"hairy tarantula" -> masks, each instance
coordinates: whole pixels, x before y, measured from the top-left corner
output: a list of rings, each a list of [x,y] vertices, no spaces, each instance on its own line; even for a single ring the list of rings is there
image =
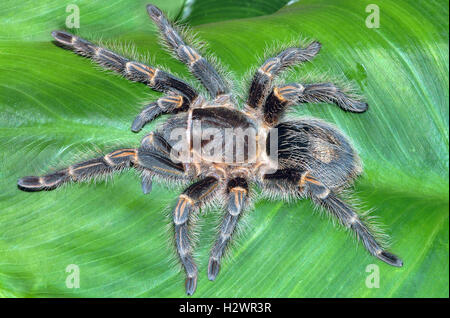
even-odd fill
[[[208,278],[213,281],[218,274],[221,260],[243,212],[250,204],[250,187],[253,183],[262,189],[262,195],[285,199],[310,198],[317,205],[336,217],[343,225],[353,231],[372,255],[393,266],[403,266],[402,261],[396,256],[384,250],[376,235],[352,207],[338,196],[362,171],[359,157],[347,139],[334,127],[318,119],[304,118],[288,121],[280,120],[286,109],[294,104],[323,102],[336,104],[344,110],[359,113],[366,111],[368,106],[358,98],[350,95],[331,83],[307,84],[291,83],[276,87],[273,83],[274,78],[290,66],[311,60],[320,51],[321,43],[312,41],[306,48],[292,47],[265,61],[254,75],[243,110],[238,109],[228,83],[212,65],[195,49],[187,44],[158,8],[149,4],[146,11],[157,25],[164,41],[176,57],[183,62],[208,91],[210,99],[203,97],[187,83],[160,69],[127,59],[113,52],[64,31],[51,32],[57,44],[91,59],[107,69],[112,69],[132,81],[141,82],[166,95],[145,107],[132,124],[132,131],[137,132],[160,114],[175,114],[156,131],[144,136],[139,148],[118,149],[102,157],[82,162],[43,176],[29,176],[18,179],[18,187],[25,191],[53,190],[64,183],[82,181],[131,167],[141,172],[143,193],[150,193],[153,178],[162,178],[173,182],[191,183],[179,197],[173,211],[173,221],[176,250],[187,277],[185,285],[187,294],[192,295],[196,288],[198,271],[192,255],[190,228],[193,214],[201,207],[213,201],[218,202],[226,210],[217,239],[211,251],[208,267]]]

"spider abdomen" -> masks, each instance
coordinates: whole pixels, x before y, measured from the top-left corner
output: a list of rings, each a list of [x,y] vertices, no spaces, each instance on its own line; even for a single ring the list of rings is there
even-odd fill
[[[307,171],[330,189],[337,189],[345,186],[351,182],[362,170],[360,160],[358,155],[344,135],[331,125],[320,120],[307,118],[299,120],[284,122],[275,126],[278,134],[278,164],[280,169],[286,169],[297,168],[303,171]]]

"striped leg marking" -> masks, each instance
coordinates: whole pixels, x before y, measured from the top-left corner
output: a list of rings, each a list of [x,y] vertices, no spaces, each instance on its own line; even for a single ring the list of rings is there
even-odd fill
[[[187,45],[180,36],[164,15],[161,10],[153,5],[148,5],[147,10],[150,17],[158,27],[169,48],[173,51],[180,60],[187,65],[190,71],[198,78],[208,91],[213,98],[223,94],[227,94],[229,89],[222,78],[208,61],[203,57],[193,48]]]
[[[293,101],[297,99],[299,95],[301,95],[305,88],[300,84],[293,83],[280,87],[274,87],[272,91],[268,96],[265,102],[263,107],[264,115],[264,120],[268,125],[272,126],[276,125],[286,109],[289,105],[293,104]]]
[[[90,160],[70,166],[68,168],[42,176],[29,176],[18,179],[18,188],[21,190],[31,192],[46,190],[53,190],[65,183],[70,182],[75,182],[88,180],[98,176],[109,174],[113,172],[127,168],[133,165],[137,162],[137,149],[126,148],[128,149],[123,149],[117,150],[102,157]]]
[[[212,248],[208,266],[208,276],[209,280],[215,280],[220,270],[220,261],[231,239],[248,197],[248,182],[243,178],[234,178],[228,182],[227,190],[228,194],[228,201],[227,210],[225,214],[221,225],[219,234],[214,246]]]
[[[289,106],[304,103],[332,103],[347,111],[359,113],[364,112],[368,109],[368,104],[358,99],[357,97],[348,95],[331,83],[317,84],[310,84],[304,85],[296,83],[291,83],[280,87],[274,87],[268,96],[264,104],[264,119],[267,124],[272,126],[277,124],[280,117]]]
[[[159,69],[135,61],[131,61],[109,50],[100,47],[88,41],[77,36],[64,31],[53,31],[52,35],[59,45],[74,52],[79,55],[87,57],[105,68],[113,70],[119,73],[131,81],[141,82],[149,86],[153,89],[158,91],[165,92],[171,91],[180,93],[192,102],[198,95],[196,91],[186,83],[178,78]]]
[[[249,92],[247,103],[251,108],[260,108],[264,103],[272,88],[272,82],[274,77],[290,66],[310,60],[319,52],[321,45],[319,42],[312,42],[307,48],[289,48],[282,52],[278,55],[265,61],[265,62],[257,71],[253,78]]]
[[[403,267],[403,261],[395,255],[383,249],[368,226],[363,223],[359,216],[349,205],[339,198],[334,193],[330,193],[326,198],[321,198],[313,197],[313,201],[324,208],[338,219],[341,224],[355,232],[357,236],[362,242],[366,249],[374,256],[386,263],[393,266],[399,267]]]
[[[189,218],[191,214],[207,196],[210,196],[218,184],[218,180],[213,177],[208,177],[193,184],[184,191],[180,196],[173,212],[173,218],[177,253],[184,268],[186,273],[186,279],[185,286],[187,295],[192,295],[195,291],[197,283],[198,270],[192,256],[192,249],[191,242],[188,231],[189,222]]]
[[[132,125],[131,131],[135,132],[139,132],[145,125],[153,120],[158,116],[162,114],[176,113],[181,111],[185,111],[190,107],[190,102],[187,98],[180,95],[169,95],[158,99],[156,102],[151,103],[145,107],[135,119]]]
[[[331,83],[321,83],[319,84],[309,84],[304,86],[304,90],[302,94],[298,96],[294,102],[301,103],[328,103],[335,104],[345,111],[360,113],[367,111],[368,107],[367,103],[360,100],[358,97],[347,94],[341,89],[337,87]]]

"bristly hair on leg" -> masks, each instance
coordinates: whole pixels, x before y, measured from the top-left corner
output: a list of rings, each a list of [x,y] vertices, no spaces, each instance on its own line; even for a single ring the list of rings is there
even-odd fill
[[[200,259],[195,248],[198,244],[201,231],[204,226],[204,219],[199,217],[208,213],[214,212],[223,209],[223,201],[219,193],[223,190],[221,184],[214,190],[218,195],[213,195],[208,197],[207,200],[201,202],[200,206],[196,207],[189,216],[188,229],[192,255],[194,261],[198,262],[197,265],[202,265],[202,263],[197,261]],[[177,252],[173,247],[176,243],[174,235],[170,235],[170,240],[167,240],[168,249],[172,251],[171,256],[170,266],[176,269],[177,272],[183,272],[184,268],[179,259]],[[170,200],[162,212],[166,221],[165,232],[170,233],[174,232],[173,217],[173,209],[176,203],[176,200]],[[174,192],[173,183],[168,183],[167,180],[161,179],[161,181],[168,190],[175,193],[181,193],[193,182],[179,183]],[[158,185],[162,183],[157,181]]]
[[[254,203],[256,199],[257,195],[255,192],[256,188],[254,185],[250,185],[248,192],[248,197],[245,203],[245,206],[241,213],[237,222],[234,230],[222,254],[220,262],[220,266],[227,263],[232,261],[233,257],[232,250],[240,248],[238,247],[245,242],[245,238],[250,234],[251,224],[250,220],[251,216],[251,211],[254,211],[255,205]],[[225,215],[230,212],[226,211],[227,205],[224,203],[227,202],[228,196],[224,195],[221,201],[222,208],[216,215],[217,217],[215,221],[215,233],[220,233],[223,220]],[[214,239],[209,249],[211,250],[216,242]]]
[[[304,37],[292,37],[291,39],[284,41],[276,40],[269,43],[265,43],[265,47],[262,54],[260,53],[255,54],[255,58],[256,62],[246,71],[242,77],[240,82],[245,84],[236,86],[236,97],[240,102],[240,106],[245,103],[251,84],[254,75],[260,66],[268,59],[277,55],[288,48],[306,48],[316,40]],[[299,69],[302,63],[297,63],[287,68],[277,75],[274,80],[274,84],[281,82],[286,75],[285,74]],[[310,63],[314,61],[309,61]]]
[[[208,62],[209,62],[225,82],[225,84],[229,87],[232,92],[236,87],[237,81],[236,77],[232,71],[222,64],[214,53],[209,47],[209,45],[206,41],[202,41],[197,32],[193,30],[193,28],[180,22],[167,20],[168,22],[173,29],[178,33],[185,44],[195,49]],[[156,26],[156,31],[158,35],[159,43],[174,59],[178,60],[179,58],[170,45],[169,45],[164,37],[163,33],[158,30]],[[197,90],[205,93],[205,89],[201,86]]]
[[[353,185],[345,189],[344,189],[339,192],[339,196],[353,208],[360,218],[373,234],[375,238],[380,244],[382,248],[386,249],[391,246],[391,238],[387,231],[387,227],[381,220],[380,216],[375,215],[376,207],[370,207],[362,200],[361,200],[358,192]]]
[[[372,215],[374,209],[366,210],[362,212],[361,203],[351,191],[347,189],[341,193],[337,197],[351,208],[353,212],[357,215],[361,223],[367,228],[369,232],[375,239],[382,249],[388,249],[390,237],[383,231],[384,225],[378,221],[378,218]],[[354,231],[347,227],[345,223],[334,215],[332,215],[331,211],[325,208],[321,201],[313,198],[314,206],[314,210],[323,216],[324,215],[332,222],[333,226],[349,232],[352,237],[358,241],[362,238]]]
[[[138,52],[138,51],[133,43],[125,41],[121,42],[114,40],[105,40],[100,36],[93,35],[87,36],[80,36],[78,30],[76,30],[73,35],[81,40],[89,42],[98,48],[106,50],[128,61],[135,63],[143,63],[147,65],[151,65],[154,69],[157,69],[177,78],[180,78],[180,76],[169,70],[166,66],[155,63],[153,57],[147,53],[143,54]],[[86,52],[81,51],[68,44],[64,44],[61,40],[57,41],[55,39],[54,44],[60,47],[64,48],[77,54],[88,58],[96,69],[105,72],[103,71],[128,79],[132,81],[136,81],[136,79],[127,78],[123,72],[106,63],[101,59],[95,58],[86,54]],[[197,82],[189,79],[183,81],[188,85],[198,91],[200,91],[204,88]],[[52,33],[55,38],[56,34],[66,33],[68,32],[55,31]],[[153,95],[151,95],[153,100]]]
[[[347,95],[351,98],[364,101],[364,97],[362,96],[357,88],[356,81],[346,78],[344,74],[337,75],[332,73],[328,70],[315,69],[305,74],[291,73],[287,75],[290,80],[294,79],[299,82],[306,85],[310,84],[323,83],[333,83],[337,87],[339,87],[342,92]]]

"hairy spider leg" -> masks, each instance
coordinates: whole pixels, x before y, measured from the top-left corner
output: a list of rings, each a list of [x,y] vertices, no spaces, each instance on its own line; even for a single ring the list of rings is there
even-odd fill
[[[176,157],[180,154],[173,150],[171,146],[159,132],[152,132],[142,139],[141,146],[138,150],[140,164],[145,168],[142,172],[142,189],[145,195],[151,192],[152,186],[152,179],[155,174],[167,178],[177,180],[185,179],[187,178],[183,164],[179,162],[175,162],[170,156],[175,155]]]
[[[21,190],[30,192],[46,190],[53,190],[65,183],[70,182],[74,182],[85,181],[100,176],[108,174],[128,168],[132,166],[137,168],[137,150],[135,149],[126,148],[114,151],[102,157],[89,160],[69,166],[68,168],[61,170],[42,176],[29,176],[18,179],[18,186]]]
[[[227,204],[225,214],[221,224],[219,234],[214,245],[211,250],[208,267],[208,279],[214,281],[219,272],[221,259],[228,245],[235,230],[237,223],[248,200],[248,184],[247,180],[241,177],[237,177],[228,181],[226,189],[227,193]]]
[[[315,84],[310,84],[304,85],[304,90],[302,94],[298,96],[297,102],[302,103],[333,103],[339,106],[341,109],[352,112],[361,113],[367,111],[368,107],[368,104],[354,97],[349,96],[343,92],[340,88],[336,87],[333,83],[319,83]]]
[[[182,38],[169,22],[160,9],[153,5],[147,5],[147,10],[150,17],[155,23],[159,29],[162,36],[171,51],[175,54],[178,59],[187,65],[190,71],[204,85],[213,99],[220,95],[226,94],[230,91],[225,82],[213,67],[205,58],[201,56],[199,52],[185,43]]]
[[[204,202],[212,193],[218,185],[218,179],[214,177],[207,177],[191,185],[180,195],[177,203],[173,211],[173,221],[174,225],[176,249],[182,265],[186,273],[186,279],[185,286],[187,295],[192,295],[195,291],[197,283],[198,270],[192,256],[192,252],[191,239],[188,232],[189,220],[193,212],[199,208],[200,204]]]
[[[399,267],[403,267],[403,261],[397,256],[383,249],[367,225],[361,220],[356,212],[349,205],[339,198],[331,191],[330,191],[328,195],[324,197],[320,195],[315,195],[312,197],[314,202],[320,206],[324,207],[327,211],[333,215],[345,226],[355,232],[357,236],[362,242],[366,249],[374,256],[388,264],[394,266]]]
[[[136,118],[132,124],[132,132],[139,132],[146,124],[150,122],[158,116],[162,114],[172,114],[180,112],[187,111],[191,103],[189,99],[180,95],[171,94],[171,95],[161,97],[155,102],[153,102],[145,106]]]
[[[331,190],[318,180],[308,171],[297,171],[294,169],[279,170],[272,174],[263,176],[265,180],[271,182],[285,191],[295,191],[300,195],[306,194],[318,206],[323,208],[332,215],[337,218],[342,225],[352,230],[361,241],[370,254],[387,263],[393,266],[399,267],[403,266],[402,260],[395,255],[383,249],[368,226],[363,221],[356,212],[352,209],[350,205],[346,203],[341,199]]]
[[[163,143],[156,137],[153,148],[143,147],[138,149],[128,148],[120,149],[112,152],[102,157],[92,159],[72,165],[67,168],[42,176],[29,176],[18,179],[18,185],[19,189],[30,192],[46,190],[53,190],[65,183],[70,182],[80,182],[89,180],[99,176],[102,176],[128,168],[133,167],[140,170],[144,173],[142,187],[145,194],[151,191],[151,176],[156,174],[165,177],[179,179],[185,177],[183,164],[172,162],[169,153],[162,151],[161,145]]]
[[[77,54],[91,59],[105,68],[113,70],[119,73],[129,80],[137,82],[141,82],[147,85],[157,91],[169,93],[176,96],[181,96],[181,105],[185,111],[188,105],[195,100],[198,94],[192,87],[182,80],[157,68],[138,62],[129,60],[111,51],[96,45],[86,40],[72,34],[62,31],[53,31],[52,34],[58,44],[64,48],[72,50]],[[133,131],[139,130],[137,125]],[[178,100],[174,102],[178,105]],[[178,109],[175,105],[174,109]]]
[[[289,106],[301,103],[334,103],[344,110],[357,113],[365,112],[368,108],[368,104],[344,93],[341,89],[330,83],[308,84],[304,85],[297,83],[290,83],[279,87],[274,87],[268,96],[263,106],[264,114],[264,120],[267,124],[272,126],[277,124],[280,118],[284,112]]]
[[[261,108],[272,88],[272,82],[275,76],[290,66],[311,60],[317,55],[321,47],[320,42],[312,42],[307,48],[299,48],[295,47],[286,49],[275,57],[267,59],[254,75],[251,84],[247,101],[247,105],[254,109]]]

